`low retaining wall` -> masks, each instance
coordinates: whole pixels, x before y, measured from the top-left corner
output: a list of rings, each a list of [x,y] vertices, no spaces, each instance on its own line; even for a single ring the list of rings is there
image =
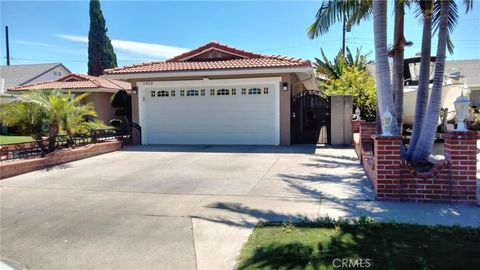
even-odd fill
[[[43,158],[38,158],[12,161],[8,161],[0,163],[0,179],[4,179],[10,177],[56,165],[78,160],[94,156],[119,150],[121,149],[121,142],[115,141],[108,141],[100,143],[88,145],[84,147],[66,150],[61,150],[50,154]]]
[[[367,175],[374,187],[376,198],[380,200],[386,200],[446,202],[477,204],[476,187],[477,181],[476,177],[477,167],[476,154],[478,133],[471,131],[464,132],[456,131],[448,131],[444,136],[444,150],[445,160],[432,161],[433,167],[430,171],[419,173],[409,163],[401,158],[400,148],[402,140],[402,136],[388,136],[370,135],[370,140],[365,137],[371,130],[371,123],[360,123],[360,134],[356,135],[355,147]],[[366,151],[364,145],[369,143],[372,139],[374,147],[372,152]],[[366,130],[361,127],[367,125]],[[362,130],[367,132],[362,135]]]

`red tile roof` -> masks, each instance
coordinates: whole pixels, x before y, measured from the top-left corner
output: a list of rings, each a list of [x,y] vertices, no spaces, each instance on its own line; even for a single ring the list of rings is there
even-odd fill
[[[122,81],[109,79],[87,75],[81,74],[76,74],[72,73],[65,76],[57,80],[51,81],[42,82],[20,86],[14,88],[8,89],[11,91],[43,90],[60,89],[64,90],[75,89],[102,89],[100,88],[118,90],[124,89],[125,90],[131,89],[130,83]]]
[[[295,67],[311,67],[311,61],[276,55],[265,55],[244,51],[214,42],[209,43],[193,50],[174,57],[165,61],[156,61],[135,65],[131,65],[105,70],[105,74],[143,73],[154,72],[192,71],[209,70],[249,69],[262,68]],[[208,59],[195,60],[195,57],[211,50],[216,50],[229,55],[228,59],[217,59],[208,61]]]

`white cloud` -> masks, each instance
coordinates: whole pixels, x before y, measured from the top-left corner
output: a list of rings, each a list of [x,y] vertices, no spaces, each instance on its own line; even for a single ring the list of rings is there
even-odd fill
[[[147,56],[151,58],[167,59],[185,52],[189,49],[165,45],[139,42],[135,41],[123,40],[112,39],[112,44],[115,50],[124,52],[129,54],[131,58],[135,58],[135,56]],[[56,36],[69,41],[84,43],[88,43],[88,37],[84,36],[68,35],[60,34],[56,34]]]
[[[46,43],[38,42],[34,41],[18,40],[13,40],[13,43],[24,45],[39,47],[54,48],[60,48],[60,46],[58,46]]]
[[[59,34],[54,35],[63,39],[71,41],[84,43],[88,43],[88,37],[81,36],[69,35]]]

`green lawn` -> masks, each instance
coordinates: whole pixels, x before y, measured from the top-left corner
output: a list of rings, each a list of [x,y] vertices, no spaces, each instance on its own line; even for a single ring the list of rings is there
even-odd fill
[[[409,269],[477,269],[480,265],[480,228],[471,228],[411,225],[405,224],[361,222],[352,223],[338,222],[328,220],[315,223],[291,224],[274,224],[270,223],[257,225],[249,239],[242,249],[238,265],[238,269]],[[341,266],[341,259],[347,259],[346,263],[357,263],[356,267],[336,267],[332,265]]]
[[[28,142],[33,140],[32,137],[28,136],[16,136],[4,135],[0,135],[0,144],[21,143],[19,142]]]

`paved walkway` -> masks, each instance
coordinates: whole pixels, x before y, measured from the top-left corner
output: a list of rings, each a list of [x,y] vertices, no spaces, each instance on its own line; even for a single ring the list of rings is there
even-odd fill
[[[315,150],[310,146],[278,147],[136,147],[27,174],[0,181],[1,202],[0,255],[35,269],[232,269],[240,249],[258,220],[294,221],[304,217],[314,219],[321,216],[348,217],[367,215],[384,220],[392,219],[425,224],[457,224],[480,226],[480,207],[456,206],[444,204],[418,204],[379,202],[373,201],[373,192],[352,149],[318,148],[318,155],[313,155]]]

